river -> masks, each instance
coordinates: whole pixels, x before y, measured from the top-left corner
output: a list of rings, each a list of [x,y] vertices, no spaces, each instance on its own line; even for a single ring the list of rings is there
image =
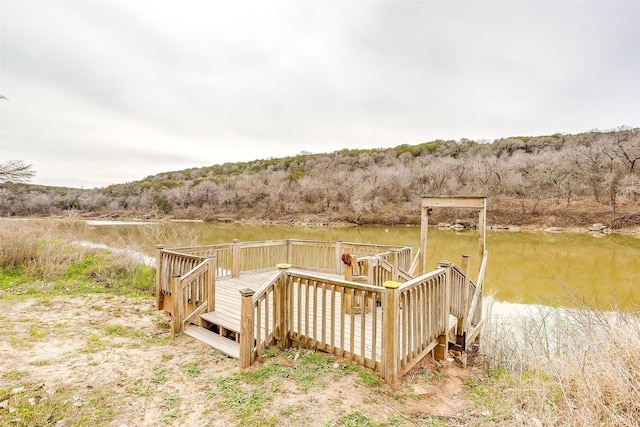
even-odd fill
[[[485,295],[493,295],[496,300],[515,303],[561,306],[576,306],[575,298],[589,306],[607,310],[618,309],[636,311],[640,304],[640,239],[623,235],[600,235],[596,237],[586,233],[568,233],[489,231],[487,235],[488,264],[485,279]],[[183,245],[226,243],[236,238],[245,241],[291,238],[317,240],[362,242],[413,246],[415,252],[419,245],[420,227],[385,227],[369,226],[347,227],[315,227],[178,222],[144,223],[90,222],[90,227],[79,238],[91,242],[118,247],[134,248],[153,256],[155,244],[163,244],[168,247]],[[428,253],[428,269],[434,268],[440,260],[452,260],[458,265],[462,254],[471,254],[471,271],[476,273],[478,266],[478,233],[472,230],[459,231],[433,228],[429,228]]]

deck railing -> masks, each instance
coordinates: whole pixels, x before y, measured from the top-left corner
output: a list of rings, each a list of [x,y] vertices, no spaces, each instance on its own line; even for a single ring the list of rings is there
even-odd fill
[[[452,314],[447,303],[449,299],[451,286],[450,276],[451,268],[440,267],[432,272],[402,284],[397,290],[400,307],[400,333],[397,345],[399,345],[399,374],[401,375],[407,371],[427,353],[433,350],[439,343],[438,338],[446,333],[449,326],[449,315]]]
[[[391,245],[381,245],[341,242],[312,241],[308,240],[287,239],[280,240],[253,242],[241,242],[235,239],[232,243],[198,246],[182,247],[167,249],[158,245],[156,275],[156,297],[158,309],[167,308],[170,312],[172,307],[163,305],[164,297],[171,295],[171,276],[181,276],[207,258],[216,258],[215,277],[238,277],[244,272],[254,272],[270,270],[278,263],[287,263],[298,269],[307,269],[320,272],[343,274],[344,268],[341,258],[342,253],[364,254],[368,256],[375,255],[384,260],[394,260],[400,270],[408,271],[411,258],[411,248]],[[380,285],[386,280],[397,280],[380,274],[380,278],[375,281]]]
[[[382,287],[329,278],[322,275],[283,267],[256,292],[243,293],[243,300],[250,296],[251,305],[242,303],[241,325],[251,325],[251,335],[241,339],[240,366],[249,367],[267,347],[276,344],[283,348],[298,345],[314,348],[346,358],[376,371],[389,383],[393,383],[431,351],[439,360],[448,357],[449,332],[464,337],[463,331],[458,330],[455,323],[451,324],[452,316],[462,322],[468,315],[463,306],[465,298],[454,298],[456,286],[462,291],[473,292],[478,288],[470,281],[460,279],[460,270],[447,261],[432,272],[404,283],[388,282]]]
[[[487,257],[485,253],[476,285],[468,278],[468,259],[463,258],[460,269],[449,262],[441,262],[437,270],[413,279],[405,271],[410,269],[411,251],[404,248],[324,242],[284,240],[248,243],[235,242],[231,244],[168,250],[159,247],[157,292],[159,307],[172,312],[172,333],[177,334],[203,310],[212,311],[215,304],[215,277],[224,274],[236,275],[248,268],[254,271],[273,269],[273,261],[285,260],[301,263],[325,273],[315,273],[283,264],[258,290],[245,289],[241,291],[240,367],[250,366],[267,347],[275,345],[285,348],[295,344],[319,349],[348,359],[377,371],[388,383],[392,384],[431,351],[438,358],[447,358],[451,333],[463,349],[476,337],[482,324],[482,288]],[[360,256],[351,267],[357,272],[366,272],[366,284],[330,276],[346,269],[339,254],[354,253],[379,249],[377,254]],[[223,257],[224,267],[217,265],[218,256]],[[169,276],[169,287],[163,285]]]
[[[201,313],[215,310],[215,271],[216,269],[215,258],[207,258],[181,276],[173,276],[171,279],[171,290],[170,301],[172,317],[171,328],[172,338],[181,332],[187,324],[188,324]]]

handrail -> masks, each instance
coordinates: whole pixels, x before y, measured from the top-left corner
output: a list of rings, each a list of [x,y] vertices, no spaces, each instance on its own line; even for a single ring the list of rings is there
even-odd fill
[[[483,258],[476,283],[477,288],[482,288],[482,287],[484,280],[485,273],[488,255],[488,251],[484,251]]]
[[[204,258],[203,261],[181,276],[177,276],[172,277],[171,287],[172,309],[171,308],[172,319],[171,326],[172,338],[183,331],[184,327],[194,319],[201,312],[207,310],[213,310],[215,298],[215,257],[210,258]],[[193,307],[189,313],[189,304]]]
[[[350,281],[338,278],[332,278],[330,279],[325,276],[312,273],[308,271],[302,270],[293,269],[289,269],[288,272],[289,275],[295,275],[299,277],[309,279],[334,283],[343,286],[359,290],[384,291],[385,287],[368,284]]]
[[[488,256],[488,252],[484,251],[482,263],[480,268],[476,285],[474,293],[472,298],[467,316],[464,327],[464,331],[469,331],[475,312],[478,302],[482,293],[482,289]],[[482,308],[480,305],[480,309]]]
[[[194,260],[203,260],[207,258],[203,256],[190,254],[182,252],[179,252],[173,249],[162,249],[162,253],[181,257]]]
[[[183,289],[190,283],[196,279],[190,276],[196,276],[202,273],[200,270],[208,269],[208,265],[209,263],[207,258],[205,260],[190,270],[180,277],[181,282],[186,282],[182,285]]]
[[[408,288],[413,287],[425,281],[442,273],[446,268],[439,267],[434,270],[421,276],[416,277],[404,283],[399,287],[399,291],[403,291]]]
[[[266,281],[265,281],[255,293],[252,297],[254,303],[260,299],[266,292],[270,286],[274,284],[282,275],[282,271],[279,271],[275,273]]]
[[[419,263],[420,253],[420,249],[419,247],[414,258],[412,262],[408,271],[408,274],[412,276],[413,276],[417,267]]]

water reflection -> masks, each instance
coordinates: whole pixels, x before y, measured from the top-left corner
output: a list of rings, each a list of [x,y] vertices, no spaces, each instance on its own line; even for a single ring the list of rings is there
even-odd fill
[[[588,305],[609,309],[614,306],[629,310],[636,310],[640,301],[640,239],[628,236],[613,235],[596,238],[588,234],[566,233],[489,231],[487,237],[489,259],[486,276],[486,292],[501,301],[558,305],[573,305],[572,296],[583,298]],[[420,227],[316,227],[198,223],[162,223],[138,225],[92,225],[83,239],[99,243],[121,246],[131,245],[133,241],[148,254],[153,254],[155,245],[161,243],[170,246],[231,242],[235,238],[244,241],[295,238],[311,240],[348,241],[412,246],[415,254],[419,245]],[[479,261],[477,231],[458,231],[429,228],[427,265],[430,270],[441,260],[446,259],[458,263],[462,254],[471,254],[471,270],[475,275]]]

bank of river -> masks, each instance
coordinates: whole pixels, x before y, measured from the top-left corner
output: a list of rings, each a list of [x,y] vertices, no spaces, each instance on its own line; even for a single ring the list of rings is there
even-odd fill
[[[587,304],[604,309],[619,308],[632,310],[640,305],[640,240],[632,236],[616,234],[593,236],[587,233],[560,233],[521,231],[490,231],[486,234],[489,258],[486,276],[486,294],[495,296],[495,300],[516,303],[554,305],[574,305],[573,298],[583,299]],[[203,223],[196,222],[182,223],[169,222],[134,224],[129,223],[117,224],[110,222],[110,227],[93,223],[81,237],[83,240],[119,247],[126,245],[135,246],[152,257],[156,243],[170,246],[222,243],[229,242],[236,238],[242,241],[294,238],[311,240],[348,241],[412,246],[415,252],[419,245],[420,232],[418,227],[378,227],[374,226],[338,227]],[[429,228],[428,268],[434,268],[440,260],[447,259],[458,263],[462,253],[472,255],[472,271],[477,271],[478,261],[477,246],[478,234],[472,230],[448,230]]]

